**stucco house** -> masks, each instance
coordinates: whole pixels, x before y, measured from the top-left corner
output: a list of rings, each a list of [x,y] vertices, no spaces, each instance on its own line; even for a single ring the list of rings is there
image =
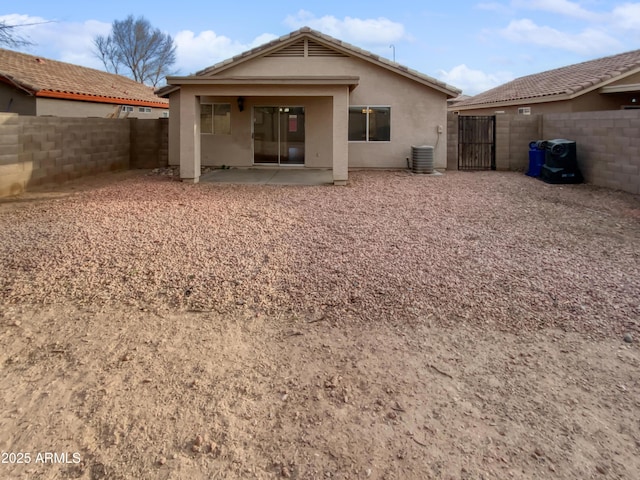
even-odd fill
[[[14,113],[33,116],[82,117],[107,117],[158,118],[168,116],[169,108],[168,101],[154,94],[153,88],[139,83],[126,77],[102,71],[4,49],[0,49],[0,112]]]
[[[345,184],[351,168],[404,168],[412,145],[434,145],[435,168],[446,169],[446,145],[447,99],[458,96],[459,90],[440,81],[314,30],[305,27],[280,38],[189,76],[169,76],[165,87],[156,93],[170,98],[169,145],[169,164],[180,165],[180,176],[185,181],[198,182],[202,166],[313,168],[332,169],[334,184]]]
[[[610,56],[521,77],[497,87],[469,98],[454,102],[449,107],[450,111],[462,115],[529,114],[562,113],[640,108],[640,49]]]

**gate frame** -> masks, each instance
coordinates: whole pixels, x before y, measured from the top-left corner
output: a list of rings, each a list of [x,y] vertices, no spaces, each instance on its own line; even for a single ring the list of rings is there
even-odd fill
[[[458,126],[457,157],[457,170],[468,171],[477,171],[496,170],[496,115],[458,115],[457,128]],[[476,118],[491,119],[491,124],[492,128],[491,135],[491,142],[484,141],[478,142],[470,142],[464,143],[463,140],[464,136],[463,132],[462,123],[470,119],[478,119]],[[490,145],[489,158],[490,156],[489,164],[473,165],[465,167],[462,160],[463,152],[466,152],[462,145]]]

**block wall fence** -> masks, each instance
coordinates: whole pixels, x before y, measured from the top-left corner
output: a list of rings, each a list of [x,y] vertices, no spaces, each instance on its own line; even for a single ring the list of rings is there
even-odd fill
[[[104,172],[133,168],[152,168],[166,166],[168,155],[168,119],[124,119],[76,118],[20,116],[16,114],[0,113],[0,197],[19,194],[32,187],[65,181]]]
[[[546,140],[562,138],[576,141],[579,166],[587,182],[596,185],[624,191],[635,194],[640,194],[640,110],[617,110],[571,113],[557,113],[538,115],[518,115],[502,114],[496,115],[496,168],[500,170],[525,171],[528,167],[529,142],[536,140]],[[447,168],[451,170],[457,169],[458,144],[458,116],[448,113],[448,151]]]
[[[18,194],[32,187],[53,183],[59,183],[89,175],[122,169],[167,167],[168,163],[168,119],[124,119],[35,117],[4,113],[0,113],[0,197]],[[600,186],[640,194],[640,110],[622,110],[536,115],[514,115],[502,114],[496,116],[496,166],[498,170],[526,171],[528,164],[529,141],[559,138],[577,141],[578,162],[587,182]],[[447,128],[447,170],[456,170],[458,150],[458,116],[449,112]]]

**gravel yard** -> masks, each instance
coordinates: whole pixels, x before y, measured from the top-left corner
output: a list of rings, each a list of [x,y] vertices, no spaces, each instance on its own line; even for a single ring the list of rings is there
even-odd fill
[[[640,197],[586,185],[549,185],[517,173],[452,173],[430,178],[399,172],[351,172],[348,187],[303,187],[180,183],[167,176],[128,171],[0,201],[0,426],[1,452],[32,452],[30,464],[0,463],[0,478],[398,478],[633,478],[640,469],[640,350]],[[78,452],[79,463],[35,463],[36,452]]]

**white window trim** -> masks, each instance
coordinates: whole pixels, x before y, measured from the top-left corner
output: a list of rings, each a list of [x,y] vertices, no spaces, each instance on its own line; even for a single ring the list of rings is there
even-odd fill
[[[213,118],[215,115],[215,105],[227,105],[231,106],[231,102],[201,102],[201,105],[212,105],[212,129],[214,126]],[[200,131],[201,135],[216,135],[227,136],[231,135],[231,125],[229,125],[229,133],[216,133],[215,131],[211,132],[204,132]]]
[[[369,144],[378,144],[391,143],[392,134],[391,133],[391,122],[390,120],[389,133],[389,140],[376,141],[372,141],[368,139],[369,133],[369,113],[367,113],[366,118],[366,125],[365,127],[367,136],[367,140],[351,140],[347,141],[350,143]],[[354,105],[349,105],[347,109],[354,108],[360,108],[368,110],[372,108],[389,108],[389,113],[391,116],[391,105],[360,105],[356,104]]]
[[[527,106],[528,107],[518,107],[518,114],[521,115],[531,115],[531,107]]]

